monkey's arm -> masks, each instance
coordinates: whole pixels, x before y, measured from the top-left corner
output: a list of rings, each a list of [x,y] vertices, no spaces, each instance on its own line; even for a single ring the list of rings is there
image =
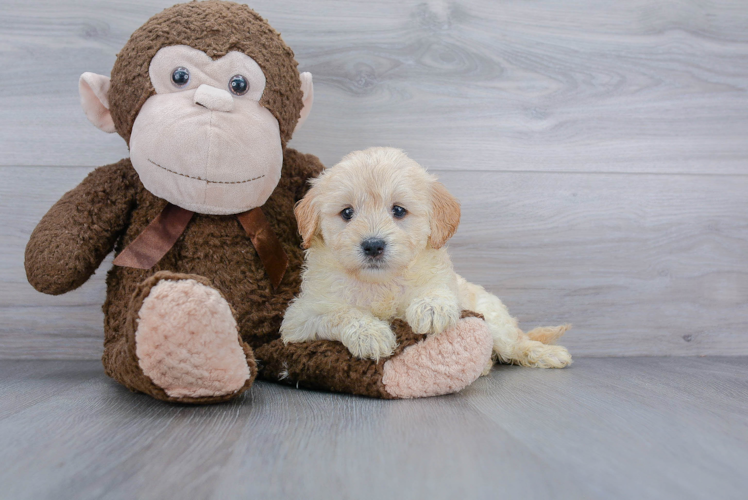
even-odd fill
[[[260,375],[263,379],[314,389],[355,394],[384,399],[419,397],[457,392],[477,379],[490,360],[492,339],[485,322],[476,320],[475,313],[464,311],[457,326],[439,335],[428,336],[415,334],[404,320],[394,320],[390,326],[398,341],[392,356],[376,360],[356,358],[341,342],[325,340],[285,344],[281,338],[254,349],[256,359],[260,360]]]
[[[281,338],[255,349],[255,355],[261,366],[260,376],[265,379],[313,389],[361,395],[377,398],[391,399],[397,396],[388,393],[382,382],[385,362],[392,358],[362,359],[354,356],[342,342],[330,340],[319,340],[286,344]],[[414,334],[405,321],[395,320],[390,327],[397,339],[394,355],[398,355],[406,348],[423,340],[425,336]]]
[[[294,194],[294,201],[297,202],[302,199],[309,187],[309,179],[316,177],[326,168],[316,156],[309,154],[304,154],[290,148],[287,148],[284,155],[284,163],[283,167],[284,175],[287,179],[289,184],[288,187]]]
[[[91,172],[78,186],[64,195],[45,215],[33,231],[25,250],[25,267],[28,281],[38,291],[54,295],[65,293],[82,285],[95,271],[105,257],[113,248],[128,220],[130,210],[135,200],[137,176],[128,159],[115,164],[100,167]]]

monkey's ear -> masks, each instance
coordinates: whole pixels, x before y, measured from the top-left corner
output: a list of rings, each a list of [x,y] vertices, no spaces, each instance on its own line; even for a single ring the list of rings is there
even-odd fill
[[[318,228],[318,216],[316,204],[314,201],[316,194],[316,190],[313,186],[302,199],[295,206],[294,211],[297,221],[299,232],[302,238],[302,246],[305,250],[309,248]]]
[[[448,191],[444,185],[437,181],[433,181],[431,188],[431,200],[432,204],[431,223],[431,233],[430,238],[431,246],[435,249],[441,248],[446,242],[456,231],[459,225],[461,213],[459,201]]]
[[[312,74],[308,72],[300,73],[301,89],[303,93],[303,107],[300,113],[300,116],[295,128],[297,132],[310,113],[312,107],[314,95],[313,89]]]
[[[110,78],[106,76],[100,75],[93,73],[87,72],[82,74],[79,80],[79,91],[81,100],[81,104],[87,117],[96,127],[105,132],[110,133],[116,132],[112,117],[109,108],[108,94],[110,87]]]

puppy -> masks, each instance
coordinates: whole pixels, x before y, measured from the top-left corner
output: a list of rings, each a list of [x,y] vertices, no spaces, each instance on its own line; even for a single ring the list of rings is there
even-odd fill
[[[564,347],[549,345],[565,332],[569,326],[539,328],[525,334],[500,299],[456,274],[444,245],[457,229],[460,219],[460,204],[436,178],[397,148],[373,148],[348,154],[340,163],[313,180],[311,189],[294,210],[307,254],[301,293],[287,308],[281,328],[283,342],[300,342],[321,339],[341,341],[355,357],[377,359],[391,355],[397,343],[389,324],[395,318],[404,319],[416,334],[438,334],[456,325],[462,310],[476,311],[484,316],[494,339],[494,360],[533,367],[560,368],[571,364],[571,356]]]

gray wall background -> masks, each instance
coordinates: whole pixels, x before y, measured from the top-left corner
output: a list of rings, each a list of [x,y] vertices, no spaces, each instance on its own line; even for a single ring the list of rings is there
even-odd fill
[[[565,343],[576,356],[748,354],[748,4],[743,0],[630,0],[622,3],[585,0],[488,1],[258,1],[249,4],[273,24],[295,51],[301,68],[314,74],[316,99],[312,115],[290,144],[332,166],[347,152],[375,145],[399,146],[435,173],[463,203],[463,222],[450,246],[457,271],[499,295],[525,326],[573,322]],[[73,187],[93,168],[128,156],[123,139],[97,131],[80,110],[76,81],[85,70],[109,75],[115,56],[133,30],[173,1],[3,0],[0,4],[0,358],[97,358],[101,353],[104,279],[111,257],[83,288],[58,298],[41,295],[28,286],[23,269],[23,248],[36,222],[63,193]]]

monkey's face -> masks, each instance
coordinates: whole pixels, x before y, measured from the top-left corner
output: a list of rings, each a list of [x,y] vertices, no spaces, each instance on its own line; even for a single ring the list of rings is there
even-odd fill
[[[197,212],[211,214],[235,214],[263,205],[274,190],[280,178],[285,145],[310,113],[313,100],[312,75],[298,72],[293,53],[280,36],[264,19],[245,5],[232,2],[206,1],[177,4],[154,16],[135,31],[117,57],[111,77],[84,72],[79,83],[82,105],[89,120],[103,131],[119,134],[129,143],[132,163],[146,189],[176,205]]]
[[[278,122],[271,112],[259,104],[266,82],[263,71],[251,57],[239,52],[231,52],[215,61],[203,52],[188,46],[179,45],[161,48],[150,63],[149,76],[157,93],[146,100],[134,122],[130,142],[131,160],[145,188],[155,195],[181,207],[200,213],[227,214],[239,213],[264,204],[280,179],[283,154]]]

